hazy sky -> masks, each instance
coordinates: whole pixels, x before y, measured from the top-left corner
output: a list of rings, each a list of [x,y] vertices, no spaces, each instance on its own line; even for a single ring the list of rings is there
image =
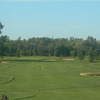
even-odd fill
[[[0,0],[0,20],[5,26],[3,30],[1,31],[3,32],[2,35],[7,35],[11,38],[9,39],[16,39],[20,36],[23,39],[27,39],[33,37],[44,37],[65,38],[74,37],[87,39],[87,36],[92,36],[100,40],[100,0]]]

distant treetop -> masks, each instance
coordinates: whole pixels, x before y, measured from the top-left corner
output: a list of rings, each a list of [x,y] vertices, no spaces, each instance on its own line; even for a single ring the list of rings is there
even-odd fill
[[[3,29],[4,25],[2,25],[1,21],[0,23],[0,35],[2,33],[1,30]]]

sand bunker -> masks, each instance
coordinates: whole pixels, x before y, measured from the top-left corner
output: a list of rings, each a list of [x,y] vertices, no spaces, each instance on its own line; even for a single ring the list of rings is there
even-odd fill
[[[95,76],[100,77],[100,72],[88,72],[86,73],[80,73],[80,75],[85,76]]]
[[[74,59],[62,59],[65,60],[76,60]]]
[[[48,61],[56,61],[56,59],[47,59],[49,60],[45,60]]]
[[[8,63],[10,62],[4,61],[0,62],[3,63]]]

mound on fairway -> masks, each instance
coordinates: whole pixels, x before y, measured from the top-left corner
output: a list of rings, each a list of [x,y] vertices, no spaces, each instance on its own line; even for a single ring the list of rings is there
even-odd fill
[[[10,77],[4,76],[0,76],[0,85],[8,83],[14,80],[16,78],[14,77]]]

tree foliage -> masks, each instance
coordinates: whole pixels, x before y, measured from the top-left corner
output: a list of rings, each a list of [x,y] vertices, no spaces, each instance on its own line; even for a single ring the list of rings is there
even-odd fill
[[[85,56],[85,51],[83,50],[79,50],[77,55],[79,59],[79,60],[83,60]]]

